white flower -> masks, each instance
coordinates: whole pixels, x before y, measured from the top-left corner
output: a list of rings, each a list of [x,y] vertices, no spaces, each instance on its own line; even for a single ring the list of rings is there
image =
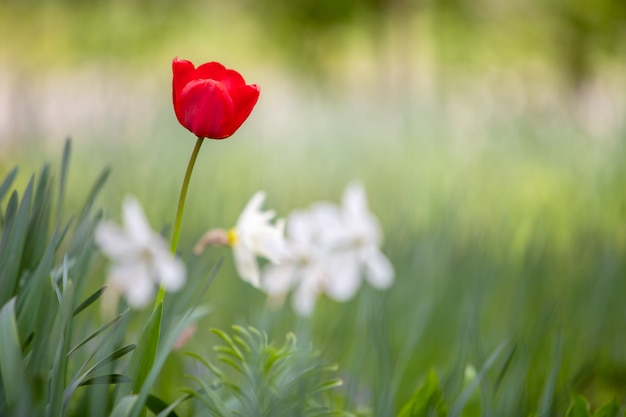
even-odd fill
[[[108,283],[115,290],[124,295],[129,305],[134,308],[141,309],[150,303],[153,299],[156,287],[160,286],[169,291],[176,291],[181,289],[185,282],[186,270],[183,262],[170,253],[163,237],[152,230],[138,201],[128,196],[123,203],[123,227],[109,221],[101,221],[95,231],[95,241],[105,255],[113,261],[108,277]]]
[[[319,228],[314,217],[311,212],[303,211],[294,211],[288,216],[286,227],[288,255],[279,265],[269,264],[263,269],[262,288],[272,299],[283,299],[291,289],[295,288],[294,294],[292,298],[292,304],[296,312],[301,315],[307,316],[312,313],[318,294],[322,291],[324,279],[327,273],[326,268],[326,255],[324,249],[319,243]]]
[[[276,216],[273,211],[262,211],[261,208],[265,199],[265,192],[259,191],[253,195],[238,218],[236,226],[228,232],[228,240],[233,249],[236,268],[241,278],[259,288],[261,284],[259,268],[256,257],[263,257],[275,264],[279,263],[287,254],[284,238],[284,220],[278,220],[274,225],[270,221]]]
[[[290,254],[280,265],[267,265],[263,272],[262,288],[271,298],[278,299],[284,298],[289,291],[293,289],[292,302],[295,311],[301,315],[311,315],[318,295],[324,293],[336,301],[346,301],[353,297],[360,287],[363,275],[372,286],[379,289],[386,289],[392,284],[394,273],[392,265],[379,248],[382,241],[382,234],[376,217],[368,210],[365,192],[362,185],[356,183],[348,186],[344,192],[342,206],[324,202],[314,204],[308,211],[295,211],[287,219],[287,244]]]
[[[332,298],[338,301],[344,301],[353,297],[358,290],[363,272],[368,283],[377,289],[386,289],[393,283],[394,273],[393,266],[379,248],[382,242],[382,233],[377,218],[369,211],[364,187],[359,183],[352,183],[343,191],[342,206],[335,208],[327,205],[317,209],[319,214],[327,226],[323,228],[325,244],[334,248],[333,255],[329,258],[328,265],[329,275],[324,288],[325,292]]]

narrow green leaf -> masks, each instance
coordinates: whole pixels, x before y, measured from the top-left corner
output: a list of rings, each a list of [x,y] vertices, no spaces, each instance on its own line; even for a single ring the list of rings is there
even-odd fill
[[[130,396],[126,396],[122,398],[111,412],[110,417],[127,417],[130,413],[138,398],[135,394]]]
[[[43,297],[46,287],[50,285],[48,280],[54,261],[54,257],[57,244],[56,232],[53,236],[36,268],[29,278],[24,289],[18,295],[16,308],[19,327],[23,332],[28,333],[33,332],[36,326],[36,321],[40,313],[40,309],[42,305],[41,301]]]
[[[217,368],[208,362],[208,361],[197,354],[192,352],[183,352],[183,354],[197,360],[198,361],[202,364],[210,371],[219,378],[223,378],[223,373]]]
[[[3,252],[3,248],[6,247],[17,210],[19,202],[18,195],[17,191],[14,190],[11,194],[5,210],[4,216],[1,220],[2,220],[2,230],[0,230],[0,254],[4,253]]]
[[[67,373],[67,358],[66,353],[69,348],[69,331],[71,315],[74,299],[74,293],[75,289],[72,281],[68,281],[67,285],[63,289],[62,298],[60,303],[58,312],[51,330],[48,343],[54,353],[51,363],[43,362],[42,367],[44,371],[51,368],[50,375],[49,405],[46,410],[46,415],[51,417],[58,416],[63,414],[64,400],[64,391]]]
[[[86,218],[88,213],[90,212],[97,197],[109,176],[111,171],[110,167],[106,167],[101,173],[97,179],[81,211],[79,218],[81,219]]]
[[[146,406],[153,414],[158,415],[162,413],[170,408],[170,406],[159,398],[153,395],[149,395],[146,401]],[[173,407],[166,415],[169,417],[177,417],[176,413],[172,411]],[[184,396],[186,397],[182,397],[177,401],[181,402],[179,401],[189,396]]]
[[[542,416],[551,414],[552,403],[558,372],[560,368],[562,351],[562,343],[560,334],[558,334],[554,344],[551,361],[551,366],[547,377],[543,387],[539,405],[538,415]]]
[[[25,378],[22,357],[15,313],[15,297],[3,306],[0,312],[0,371],[2,378],[4,390],[4,394],[7,404],[10,409],[16,406],[21,396],[25,394]]]
[[[217,335],[229,345],[230,349],[226,348],[222,346],[217,346],[213,349],[219,352],[226,353],[232,355],[236,358],[243,361],[244,357],[241,351],[237,347],[232,339],[228,334],[223,331],[219,329],[211,329],[211,332]]]
[[[126,376],[119,374],[105,374],[107,375],[102,375],[87,379],[78,385],[83,386],[101,384],[110,385],[124,383],[128,383],[132,381],[131,379]]]
[[[62,156],[61,169],[59,184],[59,191],[57,203],[57,223],[60,224],[63,208],[67,178],[68,171],[69,167],[69,160],[71,152],[71,140],[68,138],[65,143]]]
[[[126,345],[116,350],[102,359],[70,383],[65,389],[63,395],[63,409],[65,409],[71,397],[75,391],[87,378],[89,376],[98,369],[113,362],[127,354],[135,349],[135,345]]]
[[[591,417],[589,406],[589,404],[585,398],[581,396],[577,395],[573,395],[571,403],[566,413],[566,417]]]
[[[75,351],[108,329],[110,326],[115,325],[120,323],[121,319],[126,317],[127,313],[126,312],[119,315],[112,319],[108,322],[103,325],[95,331],[86,337],[80,342],[71,349],[67,354],[67,356],[71,355]]]
[[[454,417],[460,416],[463,409],[469,400],[471,395],[474,390],[481,382],[487,370],[491,368],[502,351],[509,341],[507,339],[501,343],[487,359],[479,372],[476,376],[463,391],[451,409],[449,416]]]
[[[10,188],[15,178],[18,171],[18,167],[14,167],[7,175],[0,186],[0,203]]]
[[[434,370],[430,369],[425,379],[399,413],[397,417],[416,417],[445,416],[447,413],[445,404],[443,398],[443,393],[440,387],[439,380]]]
[[[146,377],[152,368],[154,363],[157,350],[159,344],[161,327],[162,313],[163,307],[161,302],[155,309],[142,331],[137,348],[133,354],[125,373],[133,380],[132,386],[121,388],[117,395],[125,395],[130,392],[134,393],[138,393],[145,381]]]
[[[593,417],[618,417],[620,412],[620,408],[616,402],[613,400],[598,409],[593,413]]]
[[[210,386],[200,379],[194,376],[189,377],[197,382],[201,387],[201,391],[194,391],[188,392],[202,401],[211,411],[221,417],[231,415],[230,411],[227,408],[223,401],[214,391]]]
[[[45,164],[39,176],[36,188],[34,190],[33,199],[24,247],[23,258],[21,262],[21,269],[32,270],[42,257],[47,245],[50,228],[51,204],[51,194],[49,166]]]
[[[343,385],[343,381],[340,379],[330,379],[332,380],[325,381],[309,389],[309,394],[326,391],[335,388],[339,387]]]
[[[10,224],[6,224],[2,231],[2,234],[8,233],[6,240],[3,238],[0,244],[0,304],[3,304],[11,298],[16,292],[25,240],[26,238],[32,198],[34,177],[31,177],[15,215]],[[17,200],[17,195],[15,191],[10,200]]]
[[[191,394],[187,394],[185,395],[180,397],[166,408],[159,412],[155,417],[178,417],[176,413],[174,411],[175,407],[177,406],[184,401],[185,401],[191,398],[192,396]]]
[[[100,297],[106,289],[108,287],[104,286],[92,294],[84,301],[77,307],[75,308],[73,312],[73,316],[77,315],[81,312],[88,307],[98,299],[100,298]]]
[[[139,393],[139,397],[131,413],[131,417],[137,417],[141,411],[148,395],[149,391],[156,380],[171,350],[182,331],[190,325],[198,320],[202,317],[207,314],[207,311],[195,307],[190,309],[178,323],[166,333],[162,343],[160,345],[154,363],[143,384]]]

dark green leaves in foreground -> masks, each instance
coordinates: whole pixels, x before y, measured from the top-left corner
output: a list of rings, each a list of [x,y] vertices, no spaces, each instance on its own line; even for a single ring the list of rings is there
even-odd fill
[[[114,364],[135,348],[131,345],[122,346],[107,344],[107,340],[119,340],[120,324],[127,315],[122,315],[99,329],[87,331],[88,336],[76,344],[72,335],[88,329],[86,313],[103,292],[100,288],[84,299],[83,292],[94,253],[93,231],[101,216],[92,210],[94,201],[106,178],[107,170],[101,175],[87,198],[81,213],[66,223],[61,222],[72,217],[62,213],[70,150],[69,141],[64,148],[59,185],[55,183],[49,167],[45,165],[38,174],[31,177],[24,190],[10,190],[18,170],[12,170],[0,184],[0,267],[0,415],[31,416],[60,416],[72,414],[71,408],[77,403],[74,396],[75,392],[85,392],[85,387],[126,383],[128,378],[110,370]],[[92,340],[97,344],[88,348],[82,347]]]

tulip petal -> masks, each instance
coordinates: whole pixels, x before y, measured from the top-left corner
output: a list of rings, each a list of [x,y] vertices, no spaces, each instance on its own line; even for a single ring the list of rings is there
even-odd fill
[[[195,80],[188,83],[177,98],[177,107],[180,112],[181,124],[197,136],[215,139],[223,139],[233,134],[236,129],[233,128],[233,103],[227,91],[222,83],[212,80]]]
[[[217,62],[208,62],[197,67],[194,74],[194,79],[211,79],[217,81],[221,81],[224,77],[224,73],[226,69],[223,65]]]
[[[180,107],[177,105],[182,91],[188,83],[194,79],[195,69],[194,65],[189,61],[175,58],[172,63],[173,79],[172,84],[173,88],[172,89],[173,103],[176,116],[180,124],[184,126],[182,114]]]
[[[254,84],[250,85],[245,85],[230,92],[231,98],[233,102],[234,112],[234,116],[232,128],[233,128],[233,133],[242,125],[249,116],[258,100],[260,92],[260,89],[257,85]]]

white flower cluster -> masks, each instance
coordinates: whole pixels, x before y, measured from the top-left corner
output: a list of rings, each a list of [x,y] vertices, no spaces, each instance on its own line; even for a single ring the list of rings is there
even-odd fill
[[[385,289],[392,284],[394,277],[393,265],[380,250],[382,234],[377,218],[369,211],[364,187],[358,183],[352,183],[344,190],[341,206],[326,202],[316,203],[307,211],[299,210],[289,215],[286,222],[280,219],[273,222],[275,212],[261,210],[266,196],[260,190],[249,200],[232,230],[214,229],[207,232],[193,250],[198,256],[207,245],[232,246],[237,272],[243,280],[266,292],[271,300],[282,302],[290,292],[294,310],[301,315],[310,315],[313,311],[317,297],[323,293],[335,301],[347,301],[356,295],[364,277],[374,288]],[[162,237],[151,229],[137,200],[126,198],[123,207],[123,228],[104,220],[96,229],[95,239],[100,248],[113,262],[109,275],[109,283],[116,291],[124,296],[131,307],[141,308],[153,301],[155,289],[159,286],[168,291],[177,291],[184,285],[186,272],[183,262],[170,254]],[[268,262],[261,271],[256,258],[265,258]]]
[[[393,267],[387,258],[380,250],[382,234],[378,221],[368,208],[365,190],[360,183],[352,183],[344,190],[341,207],[331,203],[316,203],[308,211],[294,211],[288,218],[286,224],[288,256],[279,263],[269,263],[263,270],[261,282],[262,288],[271,298],[282,299],[293,289],[292,304],[296,312],[301,315],[310,315],[313,311],[317,295],[324,294],[337,301],[347,301],[357,293],[363,277],[375,288],[386,289],[393,283],[394,273]]]

